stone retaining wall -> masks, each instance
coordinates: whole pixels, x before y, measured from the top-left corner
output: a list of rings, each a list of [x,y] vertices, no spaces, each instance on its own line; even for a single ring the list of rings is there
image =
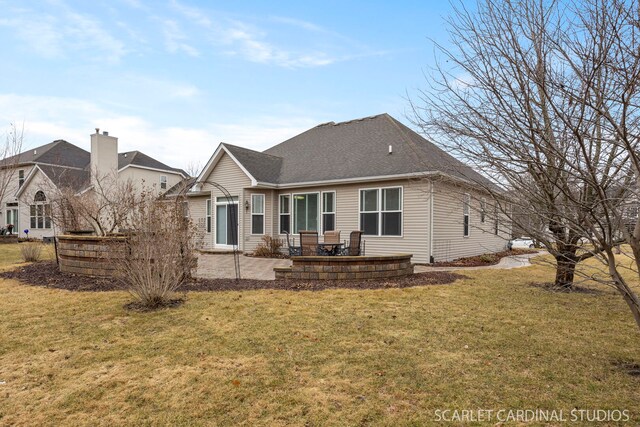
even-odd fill
[[[114,269],[110,261],[113,256],[113,252],[120,245],[124,243],[124,238],[118,237],[76,236],[58,236],[58,251],[59,267],[62,272],[76,274],[101,277],[113,277]]]
[[[414,268],[411,262],[412,254],[400,254],[387,256],[308,256],[292,257],[292,267],[278,267],[274,268],[276,279],[330,280],[366,280],[398,277],[413,274]]]

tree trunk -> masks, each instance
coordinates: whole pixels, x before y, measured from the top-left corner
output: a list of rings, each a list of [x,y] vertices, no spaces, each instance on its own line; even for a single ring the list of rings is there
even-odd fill
[[[640,330],[640,299],[636,293],[632,290],[619,272],[617,268],[615,259],[612,253],[609,253],[608,261],[609,271],[615,286],[631,310],[638,327]],[[635,263],[638,263],[637,259]]]
[[[576,262],[573,258],[573,256],[560,255],[555,257],[556,259],[556,275],[554,285],[557,289],[558,288],[565,290],[569,290],[573,289],[574,278],[575,274]]]

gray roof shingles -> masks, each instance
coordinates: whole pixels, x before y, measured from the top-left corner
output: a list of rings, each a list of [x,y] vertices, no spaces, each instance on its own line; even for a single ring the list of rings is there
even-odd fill
[[[4,164],[10,165],[21,164],[37,164],[44,174],[57,186],[61,188],[69,188],[79,191],[89,186],[89,179],[90,153],[83,149],[63,140],[57,140],[52,142],[26,151],[4,160],[0,167]],[[139,151],[118,154],[118,169],[122,168],[128,165],[134,165],[169,171],[178,172],[187,177],[187,173],[181,169],[171,167]]]
[[[426,173],[431,172],[442,173],[482,185],[491,185],[489,180],[460,161],[444,151],[386,113],[370,117],[339,123],[330,122],[317,126],[260,153],[249,149],[224,144],[234,156],[257,181],[275,184],[289,184],[320,181],[343,180],[371,177]],[[389,146],[392,146],[392,154],[389,154]]]

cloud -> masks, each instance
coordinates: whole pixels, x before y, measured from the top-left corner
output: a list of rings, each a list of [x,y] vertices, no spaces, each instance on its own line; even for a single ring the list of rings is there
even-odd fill
[[[197,57],[200,55],[199,50],[187,43],[188,38],[182,31],[178,23],[173,20],[167,20],[160,20],[165,42],[165,46],[168,52],[173,53],[182,52],[193,57]]]
[[[25,122],[25,148],[31,148],[59,139],[64,139],[85,149],[89,149],[89,135],[94,132],[94,128],[100,128],[119,138],[119,151],[139,150],[171,166],[186,168],[189,164],[200,163],[211,155],[221,141],[257,150],[263,150],[300,133],[317,124],[318,120],[307,117],[288,115],[285,119],[272,116],[245,117],[239,122],[211,122],[202,127],[188,127],[171,124],[160,126],[136,115],[116,113],[107,107],[90,101],[71,98],[39,96],[24,96],[12,94],[0,94],[0,128],[5,127],[10,121]]]
[[[0,25],[12,29],[19,38],[37,54],[46,58],[58,58],[68,56],[70,52],[82,51],[94,59],[106,60],[110,62],[118,62],[127,52],[124,43],[108,32],[97,19],[85,14],[81,14],[74,11],[61,2],[55,2],[56,14],[24,8],[7,10],[4,18],[0,18]]]

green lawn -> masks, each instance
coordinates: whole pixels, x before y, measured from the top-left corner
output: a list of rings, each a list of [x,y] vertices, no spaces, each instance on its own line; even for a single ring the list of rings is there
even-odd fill
[[[528,284],[553,278],[550,268],[539,266],[507,271],[489,270],[464,273],[469,277],[450,285],[367,291],[341,290],[314,292],[259,291],[190,294],[182,307],[151,313],[127,312],[122,306],[131,299],[123,292],[78,293],[27,286],[0,278],[0,382],[0,424],[59,425],[411,425],[436,424],[434,412],[439,409],[628,409],[634,426],[640,423],[640,379],[618,369],[617,363],[640,364],[640,335],[623,300],[608,290],[601,294],[555,294]],[[0,247],[0,259],[6,260],[5,248]]]

